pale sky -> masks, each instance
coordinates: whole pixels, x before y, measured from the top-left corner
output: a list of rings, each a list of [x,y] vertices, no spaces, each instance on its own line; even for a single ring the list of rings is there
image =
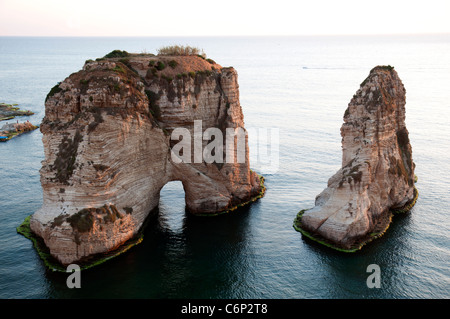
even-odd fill
[[[54,0],[0,0],[0,36],[214,36],[237,35],[312,35],[357,34],[399,34],[450,33],[450,0],[428,0],[424,1],[406,0],[328,0],[302,1],[274,0],[270,1],[222,0],[166,0],[152,1],[124,0],[74,0],[70,1]]]

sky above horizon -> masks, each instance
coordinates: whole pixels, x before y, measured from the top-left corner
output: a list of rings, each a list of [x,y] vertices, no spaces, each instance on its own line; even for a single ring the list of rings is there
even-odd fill
[[[248,35],[348,35],[450,33],[450,0],[411,1],[401,0],[379,0],[375,1],[341,0],[292,1],[288,0],[269,1],[263,0],[258,1],[232,0],[222,1],[190,0],[143,1],[93,0],[63,1],[51,0],[0,0],[0,36],[225,36]]]

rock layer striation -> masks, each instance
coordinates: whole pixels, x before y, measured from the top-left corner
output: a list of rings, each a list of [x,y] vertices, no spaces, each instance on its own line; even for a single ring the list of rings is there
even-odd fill
[[[396,71],[391,66],[378,66],[372,69],[350,102],[344,116],[344,122],[341,128],[342,144],[342,168],[329,179],[326,189],[316,197],[315,207],[300,212],[293,226],[312,238],[336,248],[347,250],[358,249],[366,242],[383,233],[391,221],[391,211],[411,207],[417,196],[417,191],[414,186],[414,165],[408,131],[405,125],[405,89]]]
[[[192,213],[211,214],[227,211],[260,195],[263,191],[260,178],[249,166],[247,142],[245,138],[246,157],[243,163],[174,162],[171,153],[171,134],[175,128],[184,127],[194,136],[196,120],[202,122],[202,133],[210,127],[244,129],[243,113],[239,101],[237,73],[233,68],[224,68],[214,62],[198,56],[155,56],[147,54],[126,54],[125,57],[104,58],[86,62],[82,70],[71,75],[52,89],[46,99],[46,112],[40,128],[43,135],[45,158],[40,172],[43,191],[43,205],[30,219],[31,230],[43,240],[53,256],[63,265],[84,260],[90,256],[114,250],[137,235],[150,212],[158,206],[160,189],[170,181],[181,181],[184,188],[187,209]],[[237,149],[224,147],[224,155]],[[203,139],[202,147],[209,142]]]

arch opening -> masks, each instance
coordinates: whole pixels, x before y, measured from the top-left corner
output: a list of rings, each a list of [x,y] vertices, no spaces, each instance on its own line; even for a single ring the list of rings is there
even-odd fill
[[[185,216],[186,218],[186,210],[185,193],[183,185],[181,181],[170,181],[163,186],[160,191],[159,208],[159,217],[161,226],[175,232],[181,231],[183,227]]]

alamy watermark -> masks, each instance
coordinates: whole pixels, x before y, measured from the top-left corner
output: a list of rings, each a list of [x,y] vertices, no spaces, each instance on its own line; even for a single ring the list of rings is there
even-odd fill
[[[368,288],[381,288],[381,270],[379,265],[375,264],[369,264],[366,270],[367,273],[371,273],[368,277],[366,281],[366,284]]]
[[[378,264],[371,264],[366,267],[366,272],[371,274],[366,278],[366,283],[367,287],[371,289],[376,288],[381,288],[381,270]],[[69,264],[66,270],[67,273],[71,273],[66,280],[66,284],[69,289],[77,288],[81,288],[81,268],[76,264]]]
[[[171,153],[171,158],[174,163],[200,163],[204,162],[209,163],[245,163],[248,157],[251,167],[263,174],[272,174],[278,172],[279,162],[279,128],[261,128],[263,127],[245,129],[240,127],[236,128],[225,128],[224,130],[216,127],[207,128],[203,131],[202,120],[195,120],[194,125],[193,134],[189,129],[180,127],[173,130],[171,134],[171,141],[176,143],[172,146]],[[203,147],[205,141],[209,142]]]
[[[66,284],[69,289],[77,288],[81,288],[81,271],[80,267],[76,264],[69,264],[66,270],[67,273],[71,273],[66,280]]]

